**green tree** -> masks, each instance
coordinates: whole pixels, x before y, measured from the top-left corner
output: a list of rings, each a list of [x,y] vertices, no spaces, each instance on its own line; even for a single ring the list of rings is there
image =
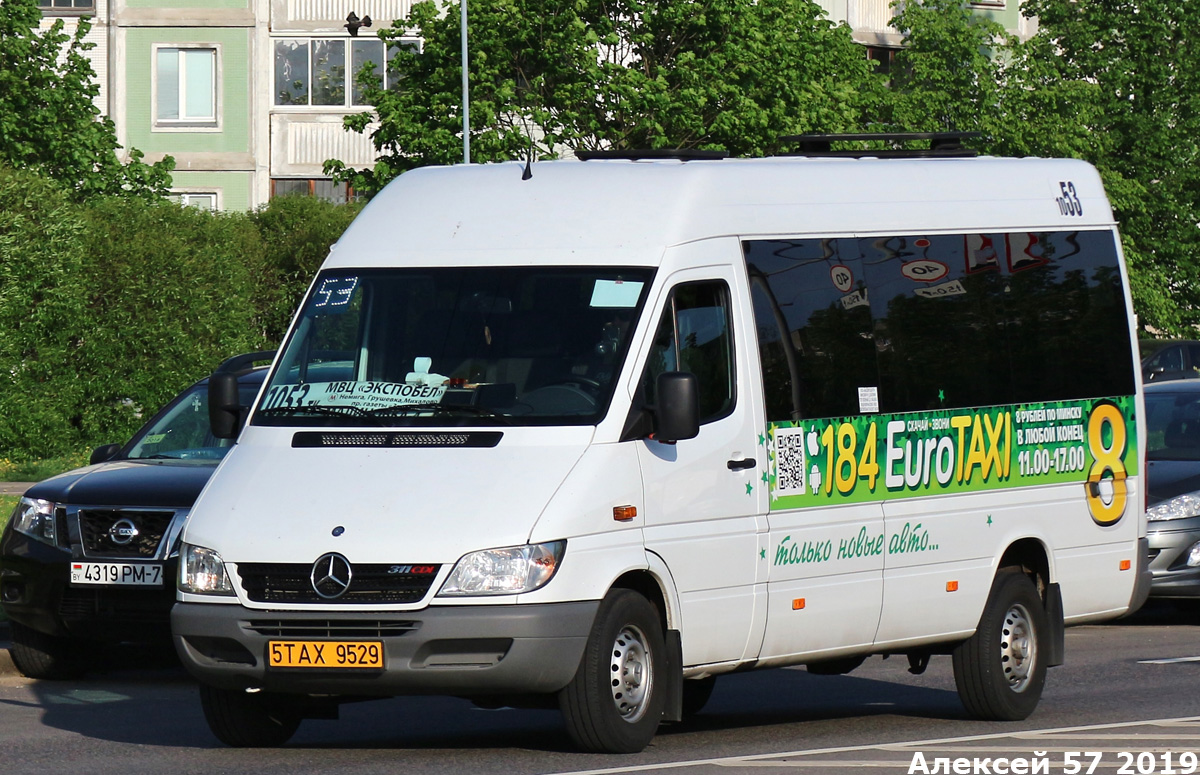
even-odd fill
[[[1142,0],[1137,3],[1116,3],[1097,0],[1028,0],[1025,12],[1038,15],[1039,31],[1028,47],[1040,46],[1044,62],[1052,61],[1061,82],[1088,92],[1091,104],[1065,119],[1063,126],[1093,135],[1095,157],[1087,157],[1102,171],[1124,238],[1124,246],[1131,270],[1135,303],[1142,326],[1177,334],[1195,330],[1200,323],[1200,171],[1200,54],[1195,42],[1200,36],[1200,7],[1171,0]]]
[[[888,102],[888,123],[893,129],[979,131],[975,147],[991,155],[1083,158],[1095,165],[1102,175],[1121,231],[1140,325],[1162,331],[1180,334],[1200,323],[1200,245],[1197,158],[1198,55],[1184,43],[1200,34],[1200,8],[1159,0],[1135,4],[1108,3],[1101,0],[1025,0],[1024,13],[1038,16],[1039,32],[1021,43],[998,25],[969,12],[958,0],[923,0],[905,3],[893,24],[906,36]]]
[[[1016,42],[1000,24],[972,12],[959,0],[922,0],[898,5],[898,12],[891,24],[904,35],[905,46],[896,55],[889,102],[889,124],[897,131],[981,131],[991,141],[1002,118],[1001,91],[1005,53]]]
[[[152,165],[142,162],[143,153],[131,149],[129,163],[122,163],[117,154],[119,146],[112,120],[102,116],[92,100],[98,93],[95,74],[84,53],[95,45],[83,39],[92,25],[86,18],[80,20],[74,35],[65,34],[63,20],[59,18],[48,31],[38,34],[41,12],[34,0],[4,0],[0,5],[0,161],[15,169],[28,169],[65,184],[79,199],[101,194],[159,197],[167,191],[174,162],[170,157]]]
[[[720,149],[738,155],[760,155],[776,148],[780,136],[810,131],[845,131],[862,128],[882,98],[883,83],[844,25],[833,25],[811,0],[617,0],[501,0],[469,7],[471,142],[472,162],[524,158],[532,149],[539,155],[557,155],[568,149],[683,148]],[[347,117],[347,128],[361,132],[378,120],[372,138],[382,157],[371,170],[356,171],[333,159],[326,170],[364,190],[374,190],[405,169],[431,164],[450,164],[462,159],[460,28],[457,2],[440,11],[432,2],[415,4],[408,18],[379,33],[386,42],[417,33],[425,40],[421,52],[394,45],[388,75],[394,86],[384,91],[377,74],[365,79],[367,99],[376,111]]]

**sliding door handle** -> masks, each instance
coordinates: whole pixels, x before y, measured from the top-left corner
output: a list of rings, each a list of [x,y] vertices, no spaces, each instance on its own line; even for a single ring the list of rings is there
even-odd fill
[[[751,457],[740,460],[731,460],[727,461],[727,466],[729,470],[734,471],[745,470],[755,468],[757,463],[756,458]]]

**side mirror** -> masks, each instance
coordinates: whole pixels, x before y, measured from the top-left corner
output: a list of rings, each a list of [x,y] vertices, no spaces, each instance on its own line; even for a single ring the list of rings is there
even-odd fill
[[[113,458],[121,450],[121,445],[113,443],[98,447],[92,452],[88,463],[92,465],[105,462]]]
[[[698,379],[693,373],[676,371],[663,373],[658,376],[656,384],[656,404],[654,408],[655,430],[653,438],[662,443],[671,443],[696,437],[699,433],[699,412]]]
[[[217,372],[210,377],[208,387],[208,403],[210,427],[214,437],[222,439],[233,439],[238,435],[241,413],[237,376],[228,372]]]

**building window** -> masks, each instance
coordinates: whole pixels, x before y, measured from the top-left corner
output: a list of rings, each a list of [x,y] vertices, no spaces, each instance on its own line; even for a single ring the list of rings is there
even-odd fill
[[[323,200],[337,204],[341,204],[354,199],[354,192],[348,183],[340,183],[327,179],[271,179],[271,194],[272,198],[280,196],[293,195],[313,196]]]
[[[877,68],[877,72],[886,75],[890,75],[892,71],[896,54],[898,49],[885,47],[873,46],[866,46],[867,58],[878,63]]]
[[[156,96],[155,101],[155,123],[159,126],[216,126],[218,122],[218,52],[214,47],[158,47],[155,51]]]
[[[275,40],[275,106],[325,106],[342,107],[365,105],[362,87],[356,81],[356,76],[367,63],[372,63],[376,74],[383,78],[385,88],[393,88],[396,84],[387,77],[384,42],[380,40],[297,38]],[[388,51],[393,55],[399,46],[417,48],[415,41],[390,45]]]
[[[213,211],[219,209],[218,193],[209,191],[211,192],[172,192],[168,197],[173,201],[178,202],[181,206]]]
[[[37,0],[37,5],[46,13],[53,15],[62,13],[65,14],[72,14],[88,12],[94,12],[95,8],[95,0]]]

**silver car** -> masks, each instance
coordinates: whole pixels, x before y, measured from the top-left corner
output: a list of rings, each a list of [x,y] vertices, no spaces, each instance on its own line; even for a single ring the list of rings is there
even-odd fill
[[[1162,598],[1200,598],[1200,380],[1175,380],[1145,386],[1147,433],[1148,532],[1153,578],[1150,596]]]

